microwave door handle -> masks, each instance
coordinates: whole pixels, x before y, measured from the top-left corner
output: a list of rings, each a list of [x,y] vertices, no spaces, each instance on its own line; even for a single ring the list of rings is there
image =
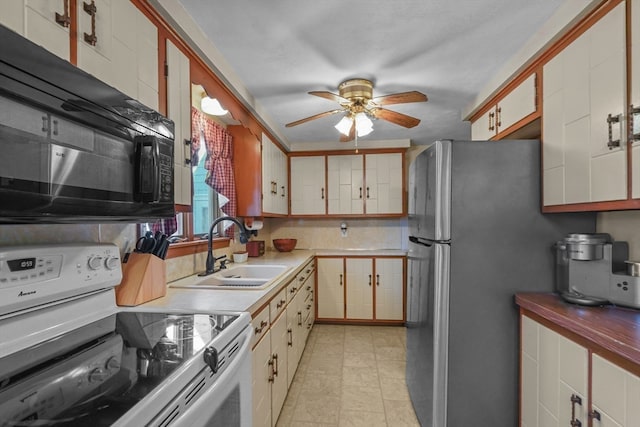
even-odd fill
[[[136,143],[136,190],[135,199],[143,202],[150,203],[158,202],[160,197],[160,176],[159,145],[158,140],[154,137],[142,136],[137,138]]]

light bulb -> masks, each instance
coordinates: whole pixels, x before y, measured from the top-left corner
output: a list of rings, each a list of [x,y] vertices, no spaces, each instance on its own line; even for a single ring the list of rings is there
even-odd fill
[[[373,131],[373,124],[369,117],[363,112],[359,112],[355,117],[357,135],[360,137],[365,136],[369,134]]]
[[[341,133],[344,135],[348,136],[350,132],[353,123],[353,119],[349,116],[344,116],[334,127]]]

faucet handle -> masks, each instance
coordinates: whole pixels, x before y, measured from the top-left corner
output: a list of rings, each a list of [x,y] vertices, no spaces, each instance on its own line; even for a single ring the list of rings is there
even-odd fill
[[[220,270],[228,268],[226,267],[226,263],[230,260],[226,259],[226,256],[220,258],[224,258],[225,259],[221,259],[220,264],[219,270],[220,268]]]

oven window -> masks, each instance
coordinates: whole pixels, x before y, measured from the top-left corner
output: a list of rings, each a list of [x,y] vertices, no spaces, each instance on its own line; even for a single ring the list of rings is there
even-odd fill
[[[240,408],[240,387],[238,384],[224,401],[206,425],[210,427],[229,427],[240,426],[241,417]]]

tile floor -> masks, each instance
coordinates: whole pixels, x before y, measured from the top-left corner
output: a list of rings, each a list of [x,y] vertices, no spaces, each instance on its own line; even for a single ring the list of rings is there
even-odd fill
[[[361,426],[365,427],[390,426],[419,426],[409,398],[405,380],[406,331],[403,327],[325,325],[315,325],[310,335],[304,352],[279,418],[277,427],[298,427]]]

